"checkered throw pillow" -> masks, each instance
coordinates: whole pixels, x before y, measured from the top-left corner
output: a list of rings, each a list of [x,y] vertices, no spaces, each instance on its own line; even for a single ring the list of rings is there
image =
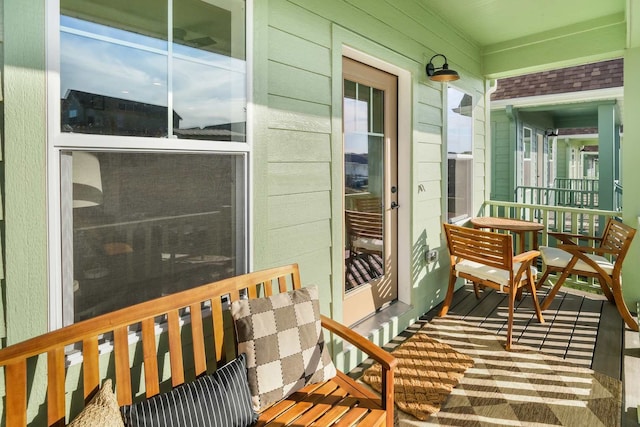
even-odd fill
[[[247,354],[248,379],[254,410],[259,411],[284,398],[308,384],[325,381],[336,375],[336,371],[324,342],[320,320],[318,293],[317,287],[307,287],[297,290],[263,298],[236,301],[231,304],[231,313],[234,320],[238,342],[238,352]]]

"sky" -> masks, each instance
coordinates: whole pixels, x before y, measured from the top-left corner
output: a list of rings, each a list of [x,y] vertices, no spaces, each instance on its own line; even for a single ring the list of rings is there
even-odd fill
[[[173,99],[173,110],[182,117],[180,128],[202,127],[227,123],[246,121],[246,61],[190,47],[175,45],[173,61],[173,89],[169,93],[167,41],[149,37],[69,17],[61,17],[61,98],[69,89],[167,107],[169,94]]]

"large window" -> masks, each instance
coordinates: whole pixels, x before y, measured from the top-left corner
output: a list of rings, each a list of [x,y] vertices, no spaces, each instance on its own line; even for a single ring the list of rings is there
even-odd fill
[[[53,326],[67,324],[137,303],[247,271],[246,184],[248,145],[246,141],[247,102],[245,46],[245,2],[241,0],[60,0],[59,31],[59,62],[51,68],[59,67],[59,105],[50,107],[54,124],[50,129],[54,160],[50,164],[58,183],[54,186],[59,203],[58,236],[52,236],[52,247],[60,247],[62,251],[51,250],[61,269],[51,275]]]
[[[448,178],[447,182],[448,188],[448,221],[452,223],[472,216],[473,182],[473,137],[472,96],[450,86],[447,95],[448,102],[447,113],[447,144]]]

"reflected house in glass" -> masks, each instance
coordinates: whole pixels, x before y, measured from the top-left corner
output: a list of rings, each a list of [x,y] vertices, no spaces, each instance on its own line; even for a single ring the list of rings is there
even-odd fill
[[[167,136],[167,107],[130,100],[75,90],[69,90],[61,101],[62,117],[62,131],[81,133],[157,137]],[[178,123],[182,118],[174,110],[173,115],[173,122]]]
[[[345,191],[350,192],[348,191],[357,192],[366,191],[368,184],[369,167],[368,156],[367,154],[345,153]]]

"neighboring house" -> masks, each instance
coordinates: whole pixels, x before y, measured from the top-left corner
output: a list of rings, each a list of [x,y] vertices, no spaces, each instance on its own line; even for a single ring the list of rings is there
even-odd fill
[[[510,127],[491,126],[490,80],[625,56],[626,75],[640,75],[640,19],[628,10],[635,1],[586,2],[578,8],[569,0],[541,4],[538,0],[492,0],[488,2],[436,0],[223,0],[158,2],[154,0],[2,0],[2,165],[0,179],[3,198],[0,333],[5,346],[106,310],[239,273],[292,262],[299,262],[303,284],[319,286],[321,312],[350,325],[368,317],[360,330],[382,345],[445,297],[449,261],[442,233],[442,222],[477,215],[492,191],[492,171],[510,170],[509,186],[515,185],[513,152],[491,152],[492,133],[510,133]],[[368,163],[357,163],[358,191],[379,192],[384,223],[384,275],[353,292],[345,288],[346,241],[344,223],[347,171],[345,151],[365,156]],[[124,121],[99,136],[82,127],[70,132],[61,120],[65,93],[71,90],[160,107],[167,121],[153,127],[153,135],[137,136],[141,123]],[[614,103],[598,106],[600,180],[614,143],[603,144],[604,125],[612,141],[616,125]],[[435,54],[445,55],[450,68],[460,73],[460,80],[445,84],[427,79],[424,67]],[[624,88],[626,116],[634,117],[640,109],[640,82],[627,81]],[[640,270],[625,271],[625,294],[630,302],[640,299]],[[626,192],[622,217],[636,226],[640,195]],[[361,355],[334,347],[336,363],[348,369],[360,361]],[[531,141],[537,141],[540,129],[565,127],[543,116],[531,131]],[[626,121],[626,141],[640,141],[640,122]],[[623,167],[623,182],[640,182],[640,167]],[[639,158],[640,148],[630,143],[621,162]],[[427,264],[425,253],[435,249],[439,260]],[[435,67],[443,66],[443,57],[433,57]],[[30,395],[30,399],[44,399],[44,393]],[[640,256],[632,247],[629,258]]]
[[[493,168],[491,198],[496,200],[523,201],[523,187],[552,187],[556,178],[587,179],[601,179],[600,186],[604,192],[612,193],[614,186],[620,179],[620,153],[623,99],[623,58],[610,60],[513,77],[498,80],[491,97],[492,153]],[[610,197],[599,197],[602,209],[611,209],[613,201]],[[599,153],[603,149],[614,161],[600,164]]]

